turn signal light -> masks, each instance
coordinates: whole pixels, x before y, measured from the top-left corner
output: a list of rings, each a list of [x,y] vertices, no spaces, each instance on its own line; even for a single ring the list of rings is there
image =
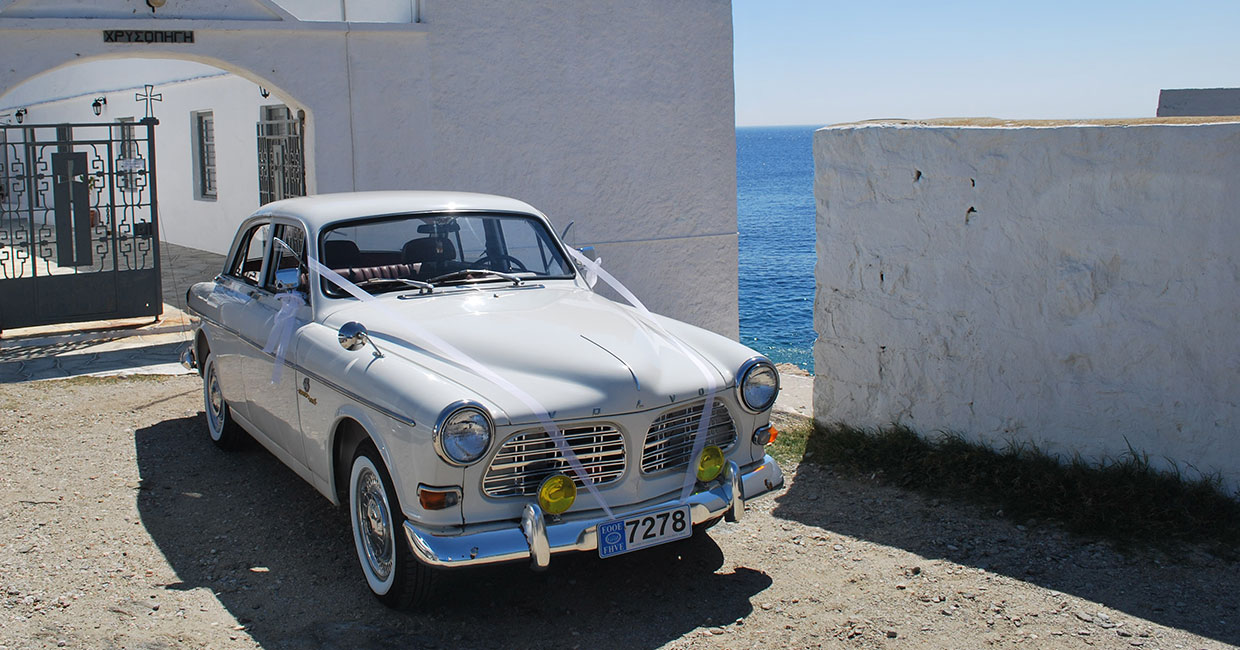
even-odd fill
[[[725,462],[723,453],[719,447],[714,445],[708,445],[703,450],[698,462],[697,477],[699,481],[706,482],[712,481],[719,475],[723,468]]]
[[[457,505],[460,501],[461,489],[457,487],[442,488],[419,485],[417,491],[420,505],[426,510],[442,510]]]
[[[568,510],[574,503],[577,491],[575,484],[570,478],[562,474],[556,474],[545,478],[538,490],[538,504],[546,514],[559,515]]]
[[[767,425],[755,430],[753,437],[753,443],[757,445],[763,446],[771,443],[775,441],[778,434],[777,429],[771,425]]]

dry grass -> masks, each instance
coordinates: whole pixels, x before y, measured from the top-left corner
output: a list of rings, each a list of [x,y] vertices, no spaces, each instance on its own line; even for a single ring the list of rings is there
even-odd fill
[[[1240,543],[1240,495],[1226,495],[1217,476],[1191,478],[1176,469],[1169,471],[1154,468],[1146,455],[1131,450],[1119,457],[1092,463],[1078,456],[1066,460],[1028,444],[1012,443],[1000,451],[965,439],[962,435],[948,433],[926,438],[901,425],[868,431],[845,425],[819,426],[807,422],[785,424],[770,452],[783,462],[802,460],[829,467],[843,475],[873,477],[904,489],[979,503],[1017,521],[1052,520],[1071,532],[1110,540],[1123,547],[1138,544],[1161,546],[1176,543],[1200,544],[1219,555],[1235,559]]]

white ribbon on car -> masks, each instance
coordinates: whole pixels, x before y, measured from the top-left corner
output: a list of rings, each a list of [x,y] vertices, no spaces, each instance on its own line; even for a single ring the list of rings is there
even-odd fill
[[[699,419],[688,467],[679,501],[684,502],[690,496],[696,481],[696,467],[694,461],[702,452],[708,437],[709,423],[713,414],[714,398],[719,386],[717,373],[711,371],[709,364],[697,351],[689,348],[678,338],[669,333],[643,303],[617,279],[602,268],[601,261],[592,261],[573,248],[567,248],[569,253],[586,271],[586,278],[593,276],[602,280],[616,291],[638,311],[640,320],[653,328],[690,360],[701,373],[706,384],[705,400],[702,414]]]
[[[467,368],[503,389],[530,409],[572,471],[610,519],[616,518],[596,487],[594,478],[589,475],[547,410],[534,397],[442,338],[417,324],[401,318],[376,297],[360,288],[313,257],[308,257],[308,266],[322,277],[335,284],[357,299],[388,313],[397,322],[402,322],[407,330],[401,334],[411,334],[446,358]],[[637,310],[639,320],[652,328],[693,363],[702,374],[706,384],[704,406],[694,437],[694,442],[679,501],[684,503],[691,494],[696,478],[697,467],[693,461],[699,457],[705,446],[716,393],[719,388],[719,377],[699,353],[687,347],[676,337],[669,333],[643,303],[617,279],[602,268],[599,262],[590,260],[569,247],[568,252],[582,266],[584,278],[591,287],[601,278]],[[292,333],[291,316],[282,321],[278,313],[272,338],[282,325],[287,329],[283,346],[287,348],[287,337]],[[282,358],[277,358],[277,367],[282,366]]]
[[[282,376],[285,361],[292,335],[298,324],[296,316],[299,309],[307,304],[300,292],[290,291],[276,294],[275,298],[280,302],[281,306],[274,318],[273,326],[263,350],[266,354],[276,354],[271,379],[271,384],[278,384]]]
[[[594,480],[586,471],[545,408],[532,396],[440,337],[417,324],[400,318],[398,314],[393,313],[384,303],[311,257],[308,264],[322,276],[358,299],[386,312],[397,322],[403,322],[407,330],[401,334],[412,334],[444,357],[467,368],[497,385],[522,402],[533,412],[572,471],[595,499],[611,520],[615,516],[594,485]]]

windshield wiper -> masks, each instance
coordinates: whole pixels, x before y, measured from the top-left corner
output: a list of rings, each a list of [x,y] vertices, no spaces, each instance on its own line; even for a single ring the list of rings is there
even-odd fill
[[[434,286],[431,283],[402,278],[370,278],[357,283],[356,286],[360,287],[364,287],[385,284],[399,284],[412,287],[419,289],[420,293],[433,293]]]
[[[518,275],[486,269],[466,269],[440,275],[430,279],[429,282],[432,284],[457,280],[464,280],[468,281],[474,279],[470,276],[480,275],[485,276],[494,276],[513,283],[514,286],[521,286],[524,281]]]

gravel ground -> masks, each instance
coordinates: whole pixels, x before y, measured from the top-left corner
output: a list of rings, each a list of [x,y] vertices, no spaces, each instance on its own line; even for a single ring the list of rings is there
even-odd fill
[[[932,500],[869,482],[841,479],[816,466],[789,467],[789,487],[778,496],[755,502],[741,524],[721,524],[705,536],[620,558],[556,557],[549,571],[537,575],[520,566],[460,571],[446,575],[433,605],[413,613],[391,613],[370,598],[353,555],[347,517],[257,445],[232,455],[218,451],[207,441],[197,376],[41,382],[0,386],[0,482],[4,494],[0,533],[0,646],[7,648],[419,648],[423,647],[916,648],[1042,647],[1061,648],[1221,648],[1240,643],[1239,567],[1190,548],[1171,554],[1144,551],[1128,555],[1039,525],[1019,526],[954,502]]]

